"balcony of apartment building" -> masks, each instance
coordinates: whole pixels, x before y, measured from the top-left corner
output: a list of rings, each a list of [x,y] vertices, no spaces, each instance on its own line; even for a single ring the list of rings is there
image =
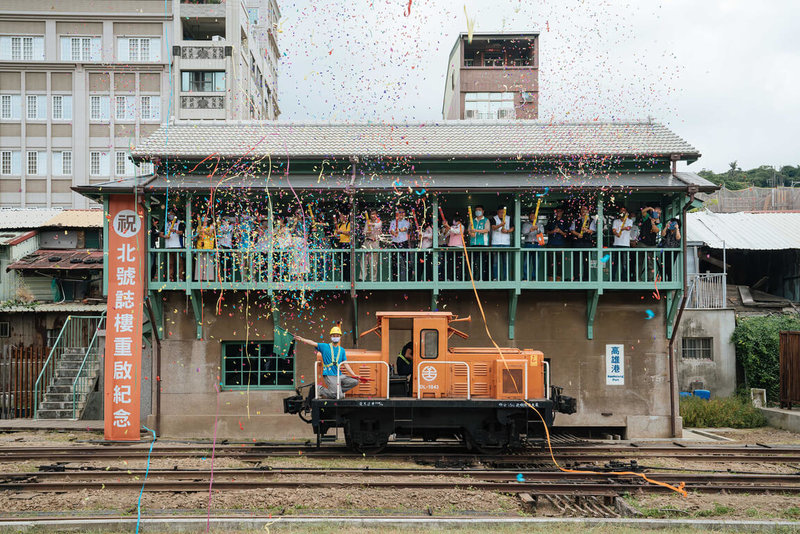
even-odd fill
[[[226,2],[223,0],[180,0],[180,15],[181,19],[194,18],[219,18],[224,19],[226,15]]]
[[[226,41],[226,29],[225,6],[212,3],[193,3],[182,4],[181,35],[176,72],[180,86],[178,104],[181,119],[226,119],[226,72],[233,47]],[[183,7],[217,8],[221,9],[221,16],[208,15],[190,17],[183,16]]]

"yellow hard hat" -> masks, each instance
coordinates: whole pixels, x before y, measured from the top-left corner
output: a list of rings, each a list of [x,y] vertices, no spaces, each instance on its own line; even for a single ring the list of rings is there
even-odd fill
[[[335,326],[330,330],[329,335],[342,335],[342,331],[340,327],[339,326]]]

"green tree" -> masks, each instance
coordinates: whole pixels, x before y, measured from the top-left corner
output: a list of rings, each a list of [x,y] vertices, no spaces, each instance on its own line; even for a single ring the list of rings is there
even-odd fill
[[[800,330],[800,315],[771,315],[743,318],[738,321],[731,339],[735,346],[737,360],[743,368],[745,377],[745,387],[750,388],[762,388],[766,390],[768,399],[777,402],[779,394],[779,332],[789,330]]]

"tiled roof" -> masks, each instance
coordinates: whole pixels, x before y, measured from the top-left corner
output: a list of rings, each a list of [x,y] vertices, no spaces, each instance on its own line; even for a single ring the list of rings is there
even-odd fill
[[[268,154],[274,157],[297,157],[402,156],[426,158],[458,157],[471,158],[607,155],[678,155],[683,159],[696,160],[700,154],[696,149],[660,123],[550,123],[514,120],[510,121],[442,121],[433,123],[403,124],[374,123],[358,124],[331,123],[229,122],[177,123],[163,126],[135,148],[134,157],[156,157],[160,156],[202,158],[213,155],[224,157],[260,157]]]
[[[718,213],[707,211],[687,213],[686,227],[687,241],[702,242],[708,247],[717,249],[768,250],[800,249],[800,235],[797,231],[800,226],[800,213],[794,212],[750,213],[745,212],[731,213]]]

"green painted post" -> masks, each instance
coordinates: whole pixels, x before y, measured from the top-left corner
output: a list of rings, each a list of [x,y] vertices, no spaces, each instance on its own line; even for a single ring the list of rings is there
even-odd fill
[[[439,293],[439,275],[438,262],[439,258],[438,254],[439,240],[439,228],[438,224],[439,216],[439,210],[438,197],[434,196],[432,204],[432,228],[433,232],[432,241],[433,250],[432,255],[432,271],[433,285],[432,312],[439,306],[437,301]],[[433,305],[437,303],[437,307]]]
[[[270,296],[275,283],[274,274],[274,247],[275,243],[274,222],[274,216],[271,195],[268,195],[269,202],[268,207],[268,212],[269,216],[268,220],[269,242],[267,264],[267,277]]]
[[[144,201],[145,209],[145,243],[144,247],[145,259],[145,265],[144,269],[145,275],[145,285],[148,289],[152,278],[152,273],[149,271],[152,264],[150,248],[150,231],[152,223],[150,209],[151,211],[150,198],[146,197]]]
[[[603,277],[603,263],[601,260],[603,253],[603,224],[604,220],[603,201],[602,195],[598,195],[597,204],[596,240],[596,259],[597,281],[597,286],[598,288],[602,287]]]
[[[521,201],[519,193],[515,193],[514,198],[514,219],[513,226],[515,230],[513,235],[514,257],[514,290],[516,294],[519,294],[521,290],[521,234]]]
[[[184,247],[185,253],[185,291],[187,295],[191,293],[190,287],[192,278],[192,266],[191,255],[193,238],[192,231],[192,213],[191,209],[192,199],[192,195],[188,194],[186,198],[185,215]]]
[[[108,256],[109,252],[108,248],[109,228],[108,220],[109,214],[109,200],[108,196],[103,196],[103,211],[104,215],[103,220],[103,255],[104,259],[103,274],[103,287],[102,291],[104,297],[108,298]]]

